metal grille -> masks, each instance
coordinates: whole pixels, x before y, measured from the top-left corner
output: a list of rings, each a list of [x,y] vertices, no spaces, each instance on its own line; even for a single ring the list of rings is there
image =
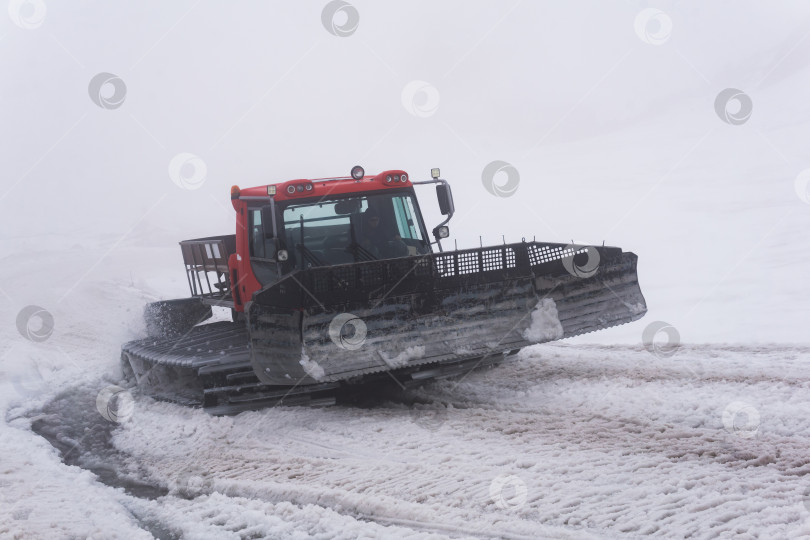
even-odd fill
[[[500,247],[498,248],[489,248],[472,251],[449,254],[439,254],[434,256],[436,267],[440,277],[445,277],[516,268],[517,260],[515,248],[511,247]]]
[[[359,278],[361,281],[362,286],[371,287],[375,287],[379,286],[385,282],[385,277],[382,265],[370,265],[366,266],[359,267]]]
[[[479,252],[473,252],[471,253],[460,253],[458,256],[457,270],[459,275],[477,273],[480,271],[479,256]]]
[[[348,290],[357,288],[355,272],[353,268],[341,267],[337,267],[325,272],[320,272],[312,277],[315,279],[310,279],[310,286],[316,294],[321,293],[338,290]]]
[[[515,252],[513,248],[506,248],[504,249],[486,249],[481,252],[483,271],[498,270],[506,268],[513,268],[516,266],[515,257]]]
[[[308,295],[318,299],[330,298],[329,293],[336,293],[335,299],[342,301],[357,294],[365,295],[370,292],[411,286],[407,283],[418,283],[422,286],[434,277],[456,279],[469,276],[476,276],[473,280],[486,282],[503,279],[502,273],[508,271],[509,276],[530,276],[534,272],[531,267],[556,261],[588,251],[589,247],[557,244],[520,243],[501,246],[384,260],[366,261],[354,264],[314,268],[300,272],[299,278]],[[621,253],[617,248],[597,248],[604,261],[608,249]],[[544,272],[565,271],[561,264],[559,269],[545,268]]]
[[[456,276],[455,260],[455,256],[451,254],[452,255],[438,255],[435,257],[435,261],[438,273],[440,277]]]
[[[407,258],[390,260],[385,263],[386,274],[398,280],[413,277],[429,277],[433,275],[433,264],[431,256],[422,256],[418,258],[411,257]]]
[[[423,277],[432,275],[432,262],[430,257],[422,257],[418,262],[416,267],[413,272],[416,276]]]
[[[418,277],[422,278],[431,276],[433,272],[433,265],[430,257],[422,257],[416,260],[412,258],[374,262],[350,266],[322,267],[310,270],[305,273],[306,287],[316,294],[338,290],[371,290],[389,283],[412,277]]]
[[[515,250],[511,248],[507,248],[505,252],[506,254],[506,262],[507,268],[516,268],[516,255]]]
[[[565,246],[559,246],[553,247],[546,245],[528,244],[529,263],[533,266],[566,258],[574,255],[578,253],[585,252],[587,248],[576,246],[571,247]]]

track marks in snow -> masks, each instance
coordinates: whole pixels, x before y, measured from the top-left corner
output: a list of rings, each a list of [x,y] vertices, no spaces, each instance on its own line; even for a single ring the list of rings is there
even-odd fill
[[[138,397],[132,419],[111,431],[112,443],[141,482],[170,493],[153,501],[119,494],[138,521],[186,537],[257,538],[299,531],[306,537],[398,536],[414,538],[692,536],[738,535],[785,537],[807,532],[810,513],[801,502],[810,485],[810,426],[803,413],[810,404],[805,366],[810,358],[807,349],[762,348],[750,351],[686,346],[675,359],[658,360],[639,347],[600,348],[547,345],[523,351],[515,361],[465,377],[435,382],[413,392],[406,401],[423,403],[412,408],[393,400],[362,407],[339,406],[320,409],[281,407],[229,417],[212,417],[200,411]],[[741,399],[756,405],[761,419],[754,437],[744,438],[725,430],[722,411],[732,401]],[[506,476],[525,486],[525,502],[499,507],[491,492],[494,479]],[[197,489],[188,497],[188,479],[195,479]],[[76,396],[91,393],[86,387],[75,391]],[[81,411],[66,416],[87,419]]]
[[[801,530],[810,515],[801,503],[809,464],[810,427],[803,413],[810,403],[805,365],[810,358],[806,349],[760,348],[756,350],[686,346],[675,358],[661,361],[640,348],[596,348],[553,345],[526,350],[513,362],[457,380],[439,381],[417,391],[415,397],[444,412],[427,429],[415,421],[414,411],[393,401],[369,408],[337,407],[322,409],[280,408],[242,414],[232,418],[213,418],[171,405],[142,401],[141,418],[114,435],[114,443],[147,465],[153,479],[164,480],[193,467],[211,481],[212,491],[275,504],[316,505],[382,523],[442,523],[456,530],[490,536],[575,533],[602,536],[752,534],[779,538]],[[721,414],[729,402],[743,398],[757,405],[762,419],[755,437],[744,439],[725,430]],[[499,475],[513,475],[526,485],[526,503],[510,508],[497,508],[489,493],[491,483]],[[706,378],[692,374],[699,366]],[[762,372],[780,375],[761,378]]]

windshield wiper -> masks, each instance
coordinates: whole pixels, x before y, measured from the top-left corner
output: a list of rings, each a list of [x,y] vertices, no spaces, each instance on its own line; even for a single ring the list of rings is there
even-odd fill
[[[309,249],[302,244],[298,244],[297,247],[302,254],[304,260],[309,262],[311,266],[322,266],[326,265]]]
[[[377,260],[379,259],[375,256],[368,250],[355,241],[352,241],[350,245],[345,249],[354,256],[356,260],[364,260],[366,261]]]
[[[300,244],[296,247],[298,247],[302,255],[303,259],[309,262],[311,266],[324,266],[324,263],[310,250],[305,246],[304,225],[304,219],[303,214],[300,217]]]
[[[378,259],[370,251],[366,249],[357,242],[355,228],[355,216],[351,216],[350,219],[349,229],[351,240],[351,242],[346,249],[346,251],[353,255],[357,263],[361,260],[369,261]]]

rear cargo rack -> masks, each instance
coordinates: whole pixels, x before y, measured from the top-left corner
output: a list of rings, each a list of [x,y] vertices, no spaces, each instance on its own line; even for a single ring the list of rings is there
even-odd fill
[[[201,298],[215,304],[231,300],[231,295],[228,262],[230,255],[235,252],[236,244],[235,234],[180,241],[190,291],[192,296]]]

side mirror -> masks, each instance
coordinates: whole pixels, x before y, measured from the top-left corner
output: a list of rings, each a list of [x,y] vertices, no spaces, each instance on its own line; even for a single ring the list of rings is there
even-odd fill
[[[451,190],[449,184],[440,184],[436,186],[436,191],[441,213],[443,215],[447,215],[452,216],[454,212],[454,205]]]
[[[344,215],[351,214],[355,213],[359,211],[361,207],[361,203],[360,199],[345,199],[347,200],[342,200],[336,203],[334,209],[336,214]]]

